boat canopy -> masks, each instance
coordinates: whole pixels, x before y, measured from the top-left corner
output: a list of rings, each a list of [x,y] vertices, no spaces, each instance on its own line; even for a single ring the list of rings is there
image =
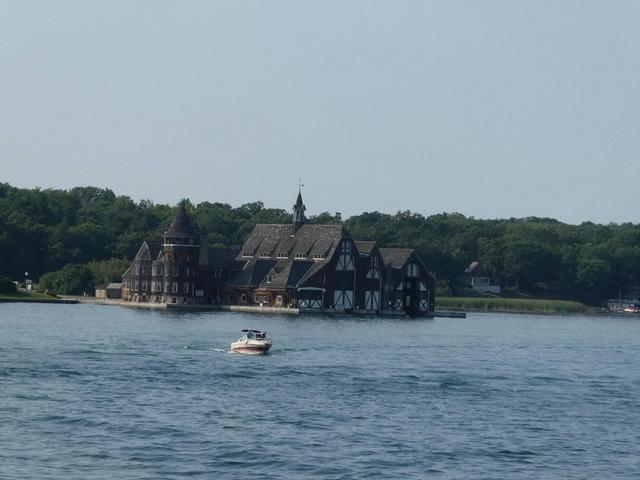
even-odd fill
[[[255,334],[262,333],[267,333],[262,331],[251,329],[242,329],[241,332],[244,333],[257,333]]]

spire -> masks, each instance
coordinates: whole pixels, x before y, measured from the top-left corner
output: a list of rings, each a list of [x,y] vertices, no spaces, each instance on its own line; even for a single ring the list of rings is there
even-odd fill
[[[306,221],[305,212],[306,208],[303,202],[301,192],[301,183],[299,186],[299,190],[296,202],[293,207],[294,214],[293,219],[294,232],[298,230]]]
[[[191,237],[196,236],[190,220],[186,212],[185,203],[184,201],[180,203],[174,219],[165,233],[165,236],[186,237]]]

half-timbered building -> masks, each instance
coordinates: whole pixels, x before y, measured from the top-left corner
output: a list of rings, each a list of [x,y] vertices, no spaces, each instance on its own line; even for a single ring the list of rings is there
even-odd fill
[[[356,312],[374,313],[393,312],[415,315],[427,314],[434,310],[434,279],[413,249],[379,248],[375,241],[355,241],[342,225],[324,225],[308,224],[304,214],[305,208],[300,191],[294,206],[293,224],[287,225],[256,225],[235,260],[244,262],[243,271],[228,283],[239,304],[252,306],[294,306],[302,310],[345,313]]]
[[[292,224],[260,224],[255,226],[241,249],[213,249],[208,247],[206,238],[196,234],[183,205],[179,207],[175,218],[163,236],[161,244],[143,242],[130,267],[123,276],[123,299],[136,302],[158,302],[172,304],[225,304],[264,307],[295,307],[303,311],[347,313],[389,313],[424,315],[434,311],[434,279],[413,249],[380,248],[375,241],[355,241],[342,224],[322,225],[307,223],[305,208],[300,191],[293,209]]]

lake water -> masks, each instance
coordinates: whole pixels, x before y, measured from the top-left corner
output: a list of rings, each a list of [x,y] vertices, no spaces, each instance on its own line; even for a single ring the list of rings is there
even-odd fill
[[[428,320],[259,316],[223,313],[179,313],[84,305],[0,304],[0,479],[181,479],[268,478],[272,479],[575,478],[638,478],[640,474],[640,318],[530,316],[501,314],[471,314],[465,319]],[[271,354],[263,357],[245,356],[226,352],[243,327],[266,329],[274,341]]]

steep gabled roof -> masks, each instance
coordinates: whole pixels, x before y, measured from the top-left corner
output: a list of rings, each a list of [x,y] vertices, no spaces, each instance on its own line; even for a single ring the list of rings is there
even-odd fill
[[[480,262],[478,261],[474,261],[465,269],[464,273],[467,274],[481,273],[482,268]]]
[[[355,241],[356,246],[360,254],[369,255],[371,254],[371,252],[376,245],[376,241]]]
[[[251,288],[260,285],[261,283],[272,268],[276,265],[276,261],[268,259],[262,260],[252,260],[248,261],[242,271],[237,274],[229,283],[229,286],[243,288]]]
[[[143,242],[139,249],[134,258],[134,261],[149,260],[151,260],[151,254],[149,244],[145,241],[143,241]]]
[[[244,245],[238,259],[245,258],[247,254],[257,258],[265,254],[274,259],[278,259],[278,254],[285,254],[292,258],[297,254],[303,254],[311,259],[315,255],[321,255],[330,258],[341,239],[350,236],[341,225],[316,225],[304,224],[295,231],[291,225],[280,225],[260,224],[255,226]]]
[[[402,268],[414,252],[414,249],[398,248],[380,248],[379,250],[382,256],[384,264],[389,267],[394,268]]]
[[[242,248],[242,254],[259,255],[261,250],[268,249],[271,244],[274,248],[277,242],[291,235],[292,228],[291,225],[263,224],[257,224],[254,228]],[[268,243],[264,245],[263,249],[259,248],[266,239]],[[273,250],[266,250],[271,254]]]

